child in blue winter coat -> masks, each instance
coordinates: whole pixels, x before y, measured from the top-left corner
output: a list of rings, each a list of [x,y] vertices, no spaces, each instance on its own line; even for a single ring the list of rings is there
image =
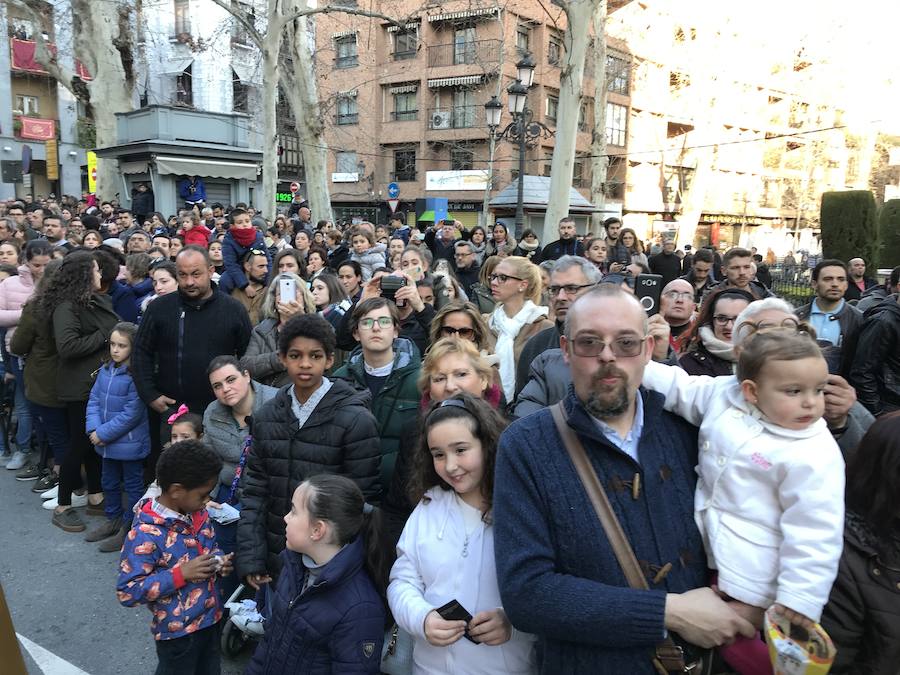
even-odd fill
[[[333,673],[377,675],[380,671],[386,612],[384,602],[375,585],[386,586],[386,563],[377,544],[377,512],[367,505],[358,486],[347,477],[334,474],[318,474],[301,483],[293,493],[290,512],[285,516],[286,549],[280,554],[283,565],[277,584],[268,601],[271,618],[265,623],[265,635],[246,671],[247,675],[285,675],[299,673],[306,675],[329,675]]]
[[[97,452],[102,458],[101,484],[104,492],[106,521],[88,533],[85,539],[89,542],[101,541],[100,550],[104,552],[118,551],[130,526],[132,509],[143,494],[143,460],[150,453],[150,439],[147,407],[140,398],[129,370],[130,357],[137,326],[132,323],[122,322],[115,325],[109,339],[110,359],[98,371],[87,405],[85,425],[86,431]],[[121,494],[123,487],[128,499],[127,510],[123,510]]]
[[[152,614],[151,630],[154,635],[158,660],[157,675],[216,675],[220,674],[219,625],[223,612],[215,577],[232,573],[232,555],[224,555],[216,543],[213,528],[205,507],[217,482],[223,463],[216,453],[199,441],[188,440],[173,444],[161,454],[157,464],[157,477],[161,491],[159,496],[142,502],[124,544],[116,589],[119,602],[128,607],[146,603]]]
[[[271,255],[265,242],[264,235],[252,223],[250,213],[241,209],[234,209],[231,214],[232,224],[222,241],[222,254],[225,271],[221,275],[218,283],[220,291],[230,295],[235,288],[245,289],[248,285],[248,280],[244,272],[242,262],[247,253],[251,250],[256,250],[264,252],[271,268]]]

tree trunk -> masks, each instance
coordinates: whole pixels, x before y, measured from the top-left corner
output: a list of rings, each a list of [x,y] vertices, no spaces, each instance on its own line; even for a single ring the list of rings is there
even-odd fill
[[[560,79],[560,88],[554,151],[552,157],[550,190],[541,241],[549,241],[555,237],[558,221],[569,213],[570,191],[572,184],[579,112],[581,101],[581,90],[590,29],[595,0],[568,0],[564,6],[568,22],[568,29],[564,35],[566,53]]]
[[[96,143],[98,148],[113,146],[117,144],[117,126],[115,114],[133,110],[135,46],[132,38],[135,11],[140,11],[140,3],[110,1],[101,3],[90,0],[71,0],[71,22],[75,55],[87,68],[93,79],[85,83],[71,70],[62,66],[46,47],[42,40],[37,40],[35,59],[46,68],[49,74],[84,104],[93,115],[96,128]],[[116,160],[98,158],[97,171],[97,194],[104,199],[111,198],[124,190]],[[41,4],[32,0],[22,0],[22,4],[29,10],[40,26],[40,15],[44,8]],[[67,27],[59,26],[61,32]]]
[[[606,70],[606,46],[605,27],[607,12],[607,0],[598,0],[592,19],[594,31],[592,57],[594,68],[594,102],[591,153],[591,162],[592,174],[590,194],[590,201],[599,210],[592,217],[591,231],[596,235],[605,235],[602,226],[604,215],[606,196],[604,186],[607,180],[608,159],[606,155],[606,109],[607,105],[608,77]]]
[[[313,58],[310,48],[307,17],[302,16],[293,20],[288,26],[288,42],[293,64],[293,72],[283,73],[282,82],[293,111],[303,159],[308,201],[316,219],[333,220],[328,179],[328,148],[324,133],[325,127],[320,108]],[[289,0],[288,5],[298,0]]]
[[[276,119],[277,87],[280,71],[279,52],[281,44],[281,30],[276,33],[267,32],[262,49],[262,79],[263,83],[262,100],[262,112],[263,122],[262,145],[263,158],[262,167],[262,190],[257,205],[266,215],[274,215],[278,173],[278,139]]]

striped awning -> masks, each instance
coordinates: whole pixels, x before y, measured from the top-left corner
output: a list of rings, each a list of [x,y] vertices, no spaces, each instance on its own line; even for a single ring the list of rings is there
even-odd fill
[[[416,19],[407,23],[403,27],[404,30],[413,30],[418,28],[421,19]],[[396,24],[392,24],[387,27],[387,32],[392,33],[397,32],[402,28]]]
[[[428,79],[428,88],[434,88],[469,85],[482,83],[485,75],[473,75],[468,76],[445,78]]]
[[[337,39],[356,35],[357,31],[355,30],[345,30],[347,31],[336,32],[331,34],[331,39]]]
[[[395,86],[390,87],[389,92],[391,94],[396,94],[413,93],[418,90],[418,82],[413,84],[407,84]]]
[[[356,98],[358,95],[358,89],[353,90],[339,91],[336,94],[337,98]]]
[[[499,13],[500,7],[492,7],[490,8],[484,8],[461,11],[435,15],[427,17],[429,22],[449,21],[459,19],[483,16],[490,16]]]

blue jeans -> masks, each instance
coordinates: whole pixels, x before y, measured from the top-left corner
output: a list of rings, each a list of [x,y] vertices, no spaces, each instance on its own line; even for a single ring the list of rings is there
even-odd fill
[[[221,622],[212,626],[183,637],[167,640],[155,641],[158,663],[155,675],[221,675],[220,635]]]
[[[14,401],[14,409],[17,419],[16,447],[20,452],[29,452],[32,430],[32,413],[25,395],[25,389],[24,376],[19,357],[12,357],[11,362],[11,369],[16,381]]]
[[[53,457],[53,463],[57,466],[61,465],[64,458],[69,450],[69,443],[68,420],[65,408],[53,408],[29,402],[31,413],[34,419],[37,419],[47,438]]]
[[[122,518],[123,513],[128,514],[126,525],[130,523],[134,507],[144,493],[143,469],[143,460],[121,460],[102,458],[102,468],[101,483],[105,499],[104,509],[106,517],[110,520],[118,520]],[[121,491],[124,487],[127,498],[127,510],[123,510]]]

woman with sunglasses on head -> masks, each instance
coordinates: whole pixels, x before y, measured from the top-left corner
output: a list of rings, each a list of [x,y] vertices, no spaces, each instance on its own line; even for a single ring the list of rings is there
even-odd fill
[[[432,321],[429,339],[429,344],[433,344],[442,338],[449,337],[457,337],[474,343],[477,349],[484,355],[492,354],[495,346],[495,340],[477,307],[469,302],[456,301],[445,306],[437,313]]]
[[[684,340],[684,344],[678,364],[689,374],[715,376],[732,374],[737,358],[732,347],[732,336],[736,318],[754,299],[750,293],[739,289],[725,289],[710,294],[702,304],[698,318]]]
[[[492,313],[484,317],[496,341],[495,351],[499,359],[499,368],[503,391],[507,399],[511,401],[515,393],[516,363],[525,344],[530,337],[545,329],[552,327],[553,323],[548,318],[548,308],[540,306],[541,280],[538,267],[523,257],[510,256],[501,260],[490,277],[491,291],[497,304]]]

